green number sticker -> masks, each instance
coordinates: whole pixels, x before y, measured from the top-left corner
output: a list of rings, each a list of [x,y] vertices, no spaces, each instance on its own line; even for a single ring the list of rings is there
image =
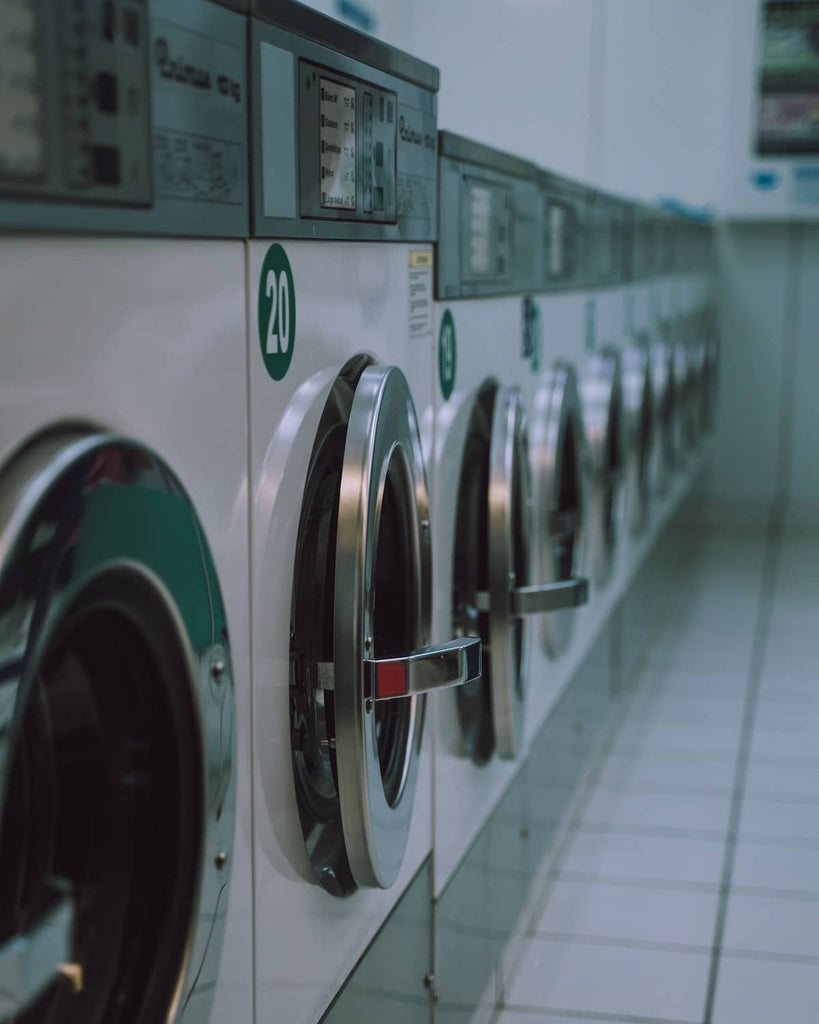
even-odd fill
[[[539,304],[534,304],[533,315],[532,346],[532,350],[530,362],[530,366],[533,373],[538,373],[541,367],[543,346],[543,329],[541,312]]]
[[[596,304],[594,298],[589,297],[586,301],[585,308],[585,352],[594,352],[596,347]]]
[[[292,271],[286,253],[280,244],[274,244],[267,250],[260,274],[258,298],[258,328],[262,354],[267,371],[274,380],[282,380],[288,371],[293,353],[296,325],[296,303]]]
[[[452,393],[454,386],[457,362],[456,335],[454,321],[450,311],[446,310],[443,315],[439,332],[438,355],[439,376],[441,392],[445,400],[448,400]]]

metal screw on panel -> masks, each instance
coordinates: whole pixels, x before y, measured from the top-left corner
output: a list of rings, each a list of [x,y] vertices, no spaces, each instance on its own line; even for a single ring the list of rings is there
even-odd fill
[[[221,657],[214,660],[211,666],[211,674],[215,681],[219,681],[223,678],[226,668],[226,663]]]
[[[425,975],[424,982],[425,987],[431,992],[432,998],[434,1003],[437,1003],[439,998],[436,983],[436,978],[434,974],[430,972]]]
[[[371,636],[367,636],[364,640],[364,647],[367,651],[371,650],[373,644],[373,640]]]
[[[430,528],[430,520],[427,518],[423,518],[421,521],[421,527],[424,531],[428,531]]]
[[[228,859],[228,854],[225,850],[221,850],[216,854],[215,859],[215,865],[218,870],[222,870],[227,863]]]

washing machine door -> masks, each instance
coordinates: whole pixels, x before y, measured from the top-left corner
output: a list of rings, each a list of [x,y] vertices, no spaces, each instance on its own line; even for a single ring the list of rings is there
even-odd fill
[[[400,369],[349,363],[335,383],[317,435],[307,479],[295,562],[291,644],[291,722],[294,775],[307,852],[318,881],[331,893],[343,896],[359,886],[390,887],[400,870],[411,819],[424,714],[424,693],[467,683],[481,676],[481,641],[467,636],[436,646],[428,647],[430,620],[430,534],[424,465],[415,411],[407,383]]]
[[[655,419],[654,442],[652,448],[652,469],[651,473],[652,489],[657,495],[662,496],[667,492],[671,471],[675,460],[675,423],[677,399],[674,375],[672,371],[672,350],[665,342],[655,341],[650,348],[650,357]]]
[[[653,436],[654,416],[651,370],[648,348],[644,342],[627,347],[623,354],[623,393],[626,459],[625,465],[626,481],[626,503],[629,528],[637,536],[645,527],[648,516],[650,492],[650,461]]]
[[[719,384],[720,350],[717,314],[716,309],[709,306],[705,311],[703,317],[703,328],[705,352],[702,417],[702,427],[704,431],[709,432],[713,429],[715,423]]]
[[[581,385],[583,418],[589,454],[589,472],[590,494],[588,513],[588,531],[592,573],[596,583],[601,586],[609,579],[613,564],[618,534],[618,499],[623,472],[624,449],[623,438],[623,398],[620,354],[616,349],[608,347],[589,357],[584,368]]]
[[[191,996],[213,988],[221,945],[233,827],[233,690],[226,623],[213,564],[194,510],[176,477],[152,451],[124,438],[65,429],[36,438],[0,471],[0,1019],[23,1024],[154,1024],[158,1021],[204,1024],[210,1011],[207,997],[186,1013]]]
[[[689,441],[689,427],[691,415],[692,377],[691,357],[687,346],[680,340],[672,345],[672,363],[671,368],[675,399],[675,409],[673,419],[673,450],[675,463],[682,461]]]
[[[535,563],[540,581],[557,586],[556,593],[564,592],[566,599],[564,605],[543,616],[540,628],[544,649],[552,658],[558,655],[569,645],[576,607],[588,600],[588,582],[576,573],[580,564],[584,518],[583,463],[587,457],[576,375],[573,366],[559,362],[543,375],[538,387],[533,408],[532,464],[534,469],[535,546]]]

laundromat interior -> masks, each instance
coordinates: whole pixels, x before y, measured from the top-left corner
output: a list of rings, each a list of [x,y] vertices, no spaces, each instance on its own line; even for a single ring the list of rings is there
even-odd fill
[[[816,1024],[819,1016],[819,5],[817,0],[102,0],[0,0],[0,1022],[40,1024]]]

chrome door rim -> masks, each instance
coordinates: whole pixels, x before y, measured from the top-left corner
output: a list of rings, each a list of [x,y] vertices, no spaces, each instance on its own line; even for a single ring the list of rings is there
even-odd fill
[[[622,385],[620,356],[616,349],[607,347],[587,360],[582,379],[583,419],[589,453],[590,497],[588,517],[591,565],[595,583],[603,585],[610,576],[616,548],[618,527],[616,503],[623,457],[622,442]],[[612,428],[618,432],[612,439]]]
[[[181,1018],[192,995],[213,985],[221,951],[235,813],[235,752],[233,684],[224,613],[216,573],[196,514],[178,479],[157,455],[129,438],[67,425],[37,436],[18,452],[0,472],[0,587],[16,578],[17,560],[29,554],[25,544],[37,543],[36,519],[57,486],[76,488],[69,503],[72,513],[83,508],[78,530],[92,501],[110,496],[119,482],[118,467],[126,456],[157,474],[144,482],[149,491],[171,495],[190,530],[186,544],[194,559],[184,574],[189,587],[198,580],[198,612],[180,590],[179,547],[154,543],[153,533],[141,542],[150,553],[146,563],[133,555],[127,525],[108,517],[110,533],[96,534],[82,548],[72,532],[66,541],[76,553],[60,562],[61,576],[39,585],[31,614],[19,622],[18,677],[5,680],[4,706],[14,715],[0,721],[0,812],[5,805],[10,762],[34,670],[58,633],[61,620],[92,587],[103,587],[110,576],[136,581],[167,616],[185,666],[180,683],[187,687],[201,763],[196,766],[202,821],[195,847],[196,869],[182,949],[170,951],[178,958],[178,971],[161,1011],[168,1024]],[[204,1022],[210,1013],[209,998],[194,1015],[185,1018]],[[57,543],[58,527],[51,538],[43,532],[43,548]],[[58,521],[63,522],[68,513],[61,503]],[[82,965],[72,980],[82,982]],[[74,939],[70,936],[67,949],[69,959]]]
[[[623,389],[625,418],[628,442],[626,455],[627,499],[629,523],[632,533],[639,534],[646,525],[649,502],[649,464],[654,432],[654,417],[652,384],[648,352],[645,343],[628,346],[623,355]],[[643,429],[647,421],[648,427]]]
[[[407,757],[398,801],[391,806],[384,791],[375,732],[375,709],[367,691],[364,660],[373,656],[373,574],[384,487],[391,460],[398,457],[414,497],[410,543],[417,568],[414,599],[418,610],[416,648],[428,644],[430,613],[430,549],[429,504],[421,443],[413,404],[404,375],[396,368],[370,366],[363,371],[357,384],[347,429],[339,504],[334,603],[334,634],[336,741],[338,791],[345,848],[356,884],[386,888],[395,881],[401,866],[411,819],[423,719],[423,698],[410,697],[411,719]]]
[[[582,450],[584,442],[582,417],[575,370],[569,363],[558,362],[542,376],[534,400],[531,453],[534,483],[534,506],[536,510],[536,523],[534,533],[535,570],[541,583],[556,582],[560,577],[555,558],[552,531],[542,526],[557,509],[556,486],[562,475],[562,460],[564,456],[566,431],[571,427],[575,437],[575,476],[579,487],[576,538],[578,545],[582,536],[584,516],[582,485]],[[573,607],[541,616],[540,632],[543,648],[549,656],[556,657],[567,647],[571,637],[575,614]],[[580,552],[574,552],[576,561]]]
[[[654,403],[654,419],[655,425],[652,461],[654,469],[653,476],[653,487],[656,494],[662,495],[666,492],[674,458],[674,447],[673,426],[676,404],[676,398],[672,373],[672,351],[665,342],[655,340],[650,349],[651,372]]]
[[[513,587],[527,584],[529,579],[517,580],[513,561],[516,544],[521,545],[521,563],[528,568],[530,556],[531,522],[531,487],[529,479],[527,429],[522,399],[517,389],[498,388],[495,397],[490,448],[488,517],[489,531],[489,625],[492,666],[492,711],[497,751],[501,758],[514,758],[522,746],[527,674],[526,667],[528,624],[514,616],[511,602]],[[513,632],[516,628],[521,631],[519,660],[513,647]],[[521,508],[515,509],[516,479],[520,490]],[[522,522],[521,536],[516,537],[516,521],[519,516]]]

